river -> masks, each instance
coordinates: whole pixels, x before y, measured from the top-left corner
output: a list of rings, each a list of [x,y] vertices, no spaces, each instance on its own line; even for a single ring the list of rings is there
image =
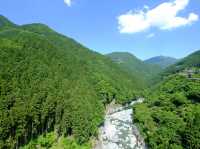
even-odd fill
[[[129,106],[122,107],[117,107],[108,109],[105,118],[104,125],[100,128],[99,133],[99,137],[94,149],[146,149],[144,141],[142,137],[141,137],[137,128],[133,123],[132,120],[132,116],[133,112],[131,107],[136,103],[144,102],[143,101],[142,97],[136,101],[132,102]]]

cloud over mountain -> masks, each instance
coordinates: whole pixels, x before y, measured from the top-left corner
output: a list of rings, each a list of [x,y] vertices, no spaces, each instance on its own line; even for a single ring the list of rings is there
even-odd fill
[[[189,0],[173,0],[175,1],[165,2],[150,10],[148,6],[143,7],[145,8],[143,9],[138,11],[134,11],[132,10],[126,13],[119,16],[118,17],[118,26],[120,33],[134,33],[144,31],[152,27],[154,27],[158,28],[162,30],[167,30],[175,28],[182,26],[190,25],[191,24],[199,19],[198,15],[192,12],[187,15],[188,16],[182,17],[184,16],[179,16],[179,13],[186,8],[189,3]]]

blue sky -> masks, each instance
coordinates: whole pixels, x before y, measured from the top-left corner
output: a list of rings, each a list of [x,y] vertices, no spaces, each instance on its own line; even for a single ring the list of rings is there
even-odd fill
[[[71,37],[93,50],[104,54],[115,51],[125,51],[130,52],[142,59],[144,59],[159,55],[171,56],[179,58],[183,57],[196,50],[200,49],[200,0],[71,0],[46,0],[0,0],[0,14],[4,15],[17,24],[25,24],[37,22],[43,23],[49,25],[50,27],[63,34]]]

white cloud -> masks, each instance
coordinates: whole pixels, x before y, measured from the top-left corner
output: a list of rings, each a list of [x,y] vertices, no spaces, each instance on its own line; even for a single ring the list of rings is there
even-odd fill
[[[64,0],[64,3],[68,5],[66,6],[69,6],[70,7],[72,3],[72,0]]]
[[[191,13],[187,16],[189,17],[182,17],[177,15],[180,11],[185,9],[189,2],[189,0],[176,0],[172,1],[163,3],[152,9],[148,9],[150,8],[148,6],[144,6],[144,10],[136,11],[130,11],[126,13],[121,15],[118,17],[119,31],[122,33],[134,33],[143,31],[148,29],[152,27],[156,27],[163,30],[167,30],[178,27],[188,25],[198,20],[199,16],[195,13]]]
[[[152,38],[156,35],[153,33],[148,34],[146,37],[148,38]]]
[[[118,17],[119,29],[121,33],[128,33],[139,32],[144,30],[148,28],[149,28],[149,23],[150,22],[146,21],[145,13],[143,11],[137,12],[136,16],[132,11],[131,11],[127,13]]]

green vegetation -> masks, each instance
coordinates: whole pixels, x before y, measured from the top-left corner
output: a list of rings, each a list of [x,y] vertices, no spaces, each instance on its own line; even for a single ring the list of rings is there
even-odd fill
[[[158,56],[156,57],[155,57],[148,59],[144,61],[145,63],[157,65],[164,69],[165,68],[177,62],[178,60],[174,58],[170,57],[162,56]]]
[[[200,76],[199,72],[200,60],[200,51],[196,51],[173,65],[170,66],[161,73],[160,77],[154,79],[159,83],[153,87],[145,97],[146,99],[145,103],[139,104],[134,107],[134,121],[140,130],[144,137],[146,142],[150,148],[157,149],[169,148],[170,149],[179,149],[183,148],[194,149],[200,149],[200,83]]]
[[[49,133],[48,133],[44,135],[39,136],[39,137],[34,139],[29,142],[30,143],[22,147],[19,148],[21,149],[34,149],[39,148],[43,149],[42,148],[44,149],[51,148],[53,145],[54,144],[57,142],[57,138],[53,132]]]
[[[191,70],[195,70],[196,72],[196,68],[199,68],[200,66],[200,50],[197,51],[189,55],[182,59],[178,60],[175,64],[171,65],[166,68],[153,78],[152,82],[157,85],[158,84],[164,79],[170,75],[173,74],[181,73],[185,75],[186,75],[190,74],[186,71]],[[154,89],[154,86],[153,87]]]
[[[199,66],[200,54],[200,50],[180,61],[174,65],[167,68],[164,74],[167,78],[156,87],[152,94],[148,94],[143,90],[146,84],[151,84],[150,80],[160,72],[162,68],[152,65],[148,65],[127,53],[115,53],[104,56],[98,53],[92,51],[81,45],[72,39],[59,34],[43,24],[32,24],[20,26],[15,25],[4,17],[0,15],[0,148],[5,149],[12,149],[21,147],[23,149],[45,148],[56,149],[87,149],[91,148],[90,140],[92,136],[96,136],[98,131],[98,126],[102,123],[104,114],[105,106],[115,99],[119,103],[123,104],[142,95],[147,98],[145,103],[134,106],[134,119],[144,136],[150,148],[173,148],[171,149],[186,148],[196,149],[200,148],[200,87],[198,79],[192,79],[180,74],[170,75],[186,68]],[[199,74],[195,74],[194,77],[199,79]]]
[[[157,88],[150,92],[154,93],[149,94],[148,98],[145,103],[139,104],[134,107],[134,121],[142,133],[149,148],[156,149],[164,149],[162,148],[175,149],[187,148],[190,149],[200,149],[200,84],[200,80],[193,80],[183,76],[175,74],[170,76],[160,84]],[[198,77],[200,78],[200,74]]]
[[[176,63],[175,64],[168,67],[163,73],[164,76],[174,73],[176,73],[182,71],[186,68],[191,67],[200,67],[200,50],[197,51],[184,58],[180,60]]]
[[[133,55],[129,53],[125,52],[112,52],[114,53],[107,54],[107,57],[111,58],[115,63],[119,65],[122,69],[136,78],[137,78],[136,82],[140,82],[138,83],[144,87],[142,88],[146,88],[147,85],[152,85],[153,82],[152,79],[157,76],[156,75],[162,71],[161,67],[160,67],[157,65],[148,64],[142,61]]]
[[[28,144],[22,147],[19,148],[22,149],[89,149],[91,148],[91,144],[90,143],[86,143],[81,145],[78,144],[74,138],[70,137],[71,138],[61,136],[57,140],[56,134],[53,132],[42,135],[35,139],[30,141]]]
[[[46,26],[41,24],[33,24],[22,26],[17,26],[9,22],[6,18],[2,17],[0,19],[1,26],[0,37],[0,148],[8,148],[12,149],[23,145],[43,134],[53,131],[57,132],[57,136],[73,136],[78,143],[82,144],[90,139],[90,137],[96,135],[98,127],[103,122],[104,109],[104,105],[108,104],[111,100],[116,99],[117,102],[122,103],[132,98],[137,90],[141,88],[140,83],[136,81],[137,79],[123,71],[119,66],[115,64],[108,58],[102,55],[88,49],[71,39],[57,33]],[[52,142],[47,141],[47,144]]]
[[[18,26],[16,25],[11,22],[6,18],[4,16],[0,15],[0,32],[2,30],[9,29],[10,27],[14,28]]]

